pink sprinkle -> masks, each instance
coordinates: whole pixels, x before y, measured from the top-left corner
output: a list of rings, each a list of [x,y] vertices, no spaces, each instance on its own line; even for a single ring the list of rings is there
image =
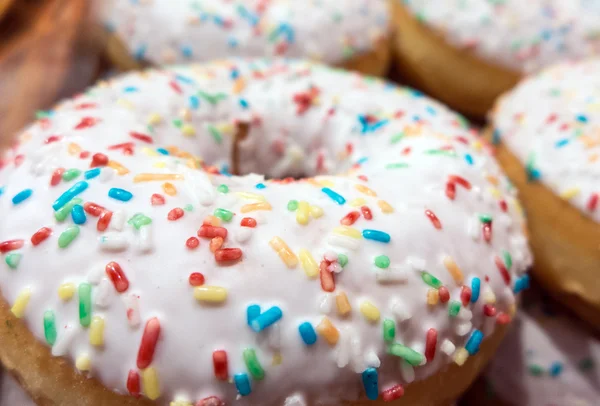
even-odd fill
[[[440,229],[442,229],[442,225],[438,218],[431,210],[428,209],[424,211],[426,215],[430,220],[435,228],[439,230]]]
[[[165,197],[159,194],[153,194],[151,197],[151,205],[154,206],[164,205],[165,203]]]
[[[153,140],[151,136],[142,133],[131,131],[129,134],[131,137],[137,140],[151,144],[153,143]]]
[[[78,130],[90,128],[96,125],[100,120],[101,119],[90,117],[83,117],[80,121],[73,129]]]

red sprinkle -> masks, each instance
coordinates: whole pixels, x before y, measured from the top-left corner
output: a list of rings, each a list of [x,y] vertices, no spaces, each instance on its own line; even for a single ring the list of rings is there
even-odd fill
[[[129,282],[121,267],[118,263],[114,262],[110,262],[110,263],[106,265],[105,269],[106,273],[109,277],[118,293],[122,293],[128,290],[129,286]]]
[[[113,213],[110,211],[103,211],[99,218],[99,219],[97,223],[97,230],[101,232],[105,231],[108,227],[112,218]]]
[[[96,118],[90,117],[83,117],[80,121],[74,128],[75,130],[79,130],[89,128],[94,126],[101,120]]]
[[[217,262],[221,262],[236,261],[242,258],[242,250],[238,248],[222,248],[216,250],[215,254],[215,258]]]
[[[81,103],[75,106],[76,110],[80,110],[87,109],[96,108],[98,104],[94,103]]]
[[[343,225],[348,226],[352,225],[357,221],[361,214],[357,211],[352,211],[342,218],[340,222]]]
[[[56,186],[61,182],[63,173],[64,173],[65,169],[63,168],[57,168],[53,173],[51,177],[50,184],[52,186]]]
[[[227,237],[227,229],[226,229],[222,227],[210,226],[212,225],[203,224],[197,233],[199,237],[209,238],[220,237],[224,239]]]
[[[445,192],[447,197],[451,200],[454,200],[456,195],[456,184],[449,181],[446,184],[446,188]]]
[[[108,147],[109,150],[115,150],[122,149],[123,154],[126,155],[133,155],[135,144],[132,142],[126,142],[128,143],[124,143],[113,145]]]
[[[502,260],[502,259],[497,256],[494,259],[496,266],[500,272],[503,279],[506,285],[510,285],[511,281],[511,277],[507,269]]]
[[[219,237],[216,237],[212,238],[209,244],[209,247],[210,251],[214,253],[223,246],[224,241],[223,238]]]
[[[492,238],[492,222],[486,222],[482,224],[482,232],[484,240],[488,243],[490,243]]]
[[[104,207],[94,203],[90,202],[86,202],[85,204],[84,202],[84,208],[85,212],[95,217],[98,217],[102,215],[106,210]]]
[[[438,289],[439,297],[439,298],[442,303],[446,303],[448,302],[450,298],[450,294],[448,289],[444,286],[442,286]]]
[[[499,203],[499,205],[501,209],[503,212],[507,212],[508,210],[508,206],[505,200],[500,200]]]
[[[79,154],[79,158],[82,159],[86,159],[90,156],[90,152],[88,151],[83,151]]]
[[[137,367],[140,369],[146,369],[152,362],[157,343],[160,333],[160,321],[155,317],[148,320],[145,326],[138,353],[137,362]]]
[[[186,242],[186,246],[190,249],[195,249],[199,246],[200,242],[197,237],[190,237]]]
[[[244,227],[248,227],[252,228],[256,227],[257,223],[257,222],[254,218],[248,217],[246,217],[241,220],[240,225]]]
[[[60,141],[63,137],[59,135],[51,135],[45,139],[45,144],[49,144],[51,143]]]
[[[462,286],[460,294],[461,301],[463,306],[467,307],[470,302],[472,294],[471,288],[467,286]]]
[[[335,289],[335,281],[334,274],[328,270],[329,262],[324,260],[320,264],[320,280],[322,289],[327,292],[333,292]]]
[[[598,193],[593,193],[590,197],[587,203],[587,208],[589,211],[593,211],[597,208],[600,197]]]
[[[99,153],[97,153],[92,156],[92,161],[90,167],[93,168],[98,167],[102,167],[108,165],[109,159],[105,154]]]
[[[437,343],[437,330],[431,327],[427,332],[426,337],[426,341],[425,354],[427,362],[431,362],[435,356]]]
[[[220,380],[226,381],[229,375],[228,372],[228,361],[227,352],[223,350],[214,350],[213,353],[213,359],[214,373],[216,378]]]
[[[369,207],[367,206],[362,206],[361,209],[363,216],[366,220],[372,220],[373,216],[371,211]]]
[[[200,286],[204,284],[205,280],[205,278],[202,273],[196,272],[190,274],[189,278],[189,282],[191,286]]]
[[[153,143],[153,140],[151,136],[142,133],[131,131],[129,134],[131,137],[137,140],[151,144]]]
[[[140,388],[140,376],[138,372],[133,369],[129,371],[126,385],[127,389],[131,395],[137,398],[141,397],[140,396],[141,389]]]
[[[24,240],[20,239],[18,240],[11,240],[5,241],[0,243],[0,254],[4,254],[8,252],[20,249],[24,246]]]
[[[427,209],[425,212],[426,216],[429,218],[433,225],[436,229],[442,229],[442,225],[438,218],[431,210]]]
[[[180,208],[173,208],[168,214],[168,220],[171,221],[175,221],[181,218],[184,214],[184,210]]]
[[[496,319],[497,324],[504,325],[510,323],[511,319],[511,318],[508,314],[504,313],[499,313]]]
[[[470,190],[472,186],[471,185],[467,180],[460,176],[456,175],[450,175],[449,178],[449,182],[451,182],[459,185],[468,190]]]
[[[169,84],[169,85],[176,93],[180,94],[184,93],[183,92],[180,86],[174,81],[170,81]]]
[[[52,234],[52,230],[48,227],[44,227],[40,229],[31,237],[31,241],[34,246],[38,245],[44,241]]]
[[[215,396],[212,396],[205,398],[198,401],[195,405],[196,406],[225,406],[225,402],[224,402],[219,398]]]
[[[153,194],[151,197],[151,205],[156,206],[165,204],[165,197],[159,194]]]
[[[483,307],[483,309],[485,316],[492,317],[496,315],[497,311],[495,307],[490,304],[485,304]]]
[[[396,400],[400,398],[404,395],[404,389],[402,385],[398,384],[382,392],[382,398],[384,402],[390,402]]]

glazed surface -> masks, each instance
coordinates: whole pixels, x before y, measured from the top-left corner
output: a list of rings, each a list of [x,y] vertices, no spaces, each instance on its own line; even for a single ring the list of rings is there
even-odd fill
[[[233,56],[250,57],[263,57],[278,56],[300,58],[308,58],[330,64],[339,64],[359,54],[374,50],[376,43],[388,37],[389,19],[386,0],[312,0],[306,1],[284,0],[195,0],[156,0],[148,1],[110,0],[102,3],[101,13],[105,26],[122,40],[137,59],[144,60],[160,65],[178,62],[205,61]]]
[[[600,3],[594,0],[575,0],[571,1],[557,0],[504,0],[500,1],[480,0],[448,0],[442,1],[420,0],[395,0],[400,2],[422,22],[439,32],[453,45],[469,49],[486,60],[515,71],[527,73],[563,60],[581,58],[600,53],[600,29],[598,25],[600,18]]]
[[[600,192],[597,187],[600,177],[600,77],[598,73],[600,66],[600,59],[592,59],[580,63],[559,65],[545,70],[525,80],[500,100],[493,113],[495,137],[505,143],[511,151],[523,164],[531,181],[541,181],[562,198],[568,201],[596,222],[600,222]]]
[[[373,395],[430,375],[477,352],[479,338],[490,334],[497,323],[508,323],[514,311],[515,293],[528,285],[525,271],[531,262],[516,194],[487,150],[462,118],[413,90],[306,62],[233,59],[209,64],[129,74],[101,84],[41,115],[2,161],[0,207],[0,286],[3,295],[39,339],[52,345],[53,355],[66,356],[110,388],[127,394],[127,376],[149,366],[137,356],[147,322],[161,329],[146,376],[154,370],[159,378],[142,382],[142,393],[163,403],[176,399],[195,401],[214,395],[230,404],[243,391],[230,380],[250,380],[251,392],[239,404],[280,404],[295,393],[306,401],[334,404],[364,396],[363,379]],[[230,157],[236,144],[242,174],[261,173],[269,177],[310,176],[297,181],[266,180],[262,175],[232,176]],[[216,379],[212,353],[219,349],[228,354],[227,380]],[[241,122],[250,129],[243,142],[233,143]],[[50,315],[55,323],[55,340],[51,334]],[[115,263],[123,271],[115,277]],[[266,318],[277,323],[261,325]]]

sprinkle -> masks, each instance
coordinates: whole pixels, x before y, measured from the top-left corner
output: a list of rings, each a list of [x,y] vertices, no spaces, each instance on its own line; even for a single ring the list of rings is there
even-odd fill
[[[322,217],[324,213],[324,211],[321,207],[317,206],[310,206],[310,216],[316,219]]]
[[[108,157],[104,154],[100,153],[97,153],[92,156],[92,161],[90,167],[98,169],[97,167],[102,167],[107,165],[109,161]]]
[[[298,206],[298,201],[296,200],[290,200],[287,205],[287,207],[288,211],[292,211],[292,212],[297,210]]]
[[[92,288],[89,283],[81,283],[78,288],[79,306],[79,318],[81,326],[86,327],[90,325],[92,317],[91,315],[92,309],[92,301],[91,294]]]
[[[255,200],[261,202],[265,202],[266,198],[262,195],[256,193],[246,192],[236,192],[236,195],[244,199],[249,200]]]
[[[183,175],[179,174],[158,174],[146,173],[142,173],[137,175],[133,178],[133,182],[136,183],[156,181],[162,181],[160,182],[169,181],[184,180]]]
[[[195,299],[201,302],[214,303],[220,303],[224,302],[227,298],[227,291],[225,288],[214,286],[200,286],[194,288],[194,295]]]
[[[302,225],[306,225],[309,223],[310,209],[309,203],[305,201],[299,201],[298,206],[296,214],[296,219],[297,223]]]
[[[393,355],[399,357],[403,359],[408,363],[413,366],[420,366],[424,359],[424,356],[410,348],[399,343],[393,343],[388,347],[388,352]]]
[[[379,268],[385,269],[389,267],[390,265],[390,260],[388,256],[384,255],[380,255],[375,258],[375,265]]]
[[[501,275],[506,285],[510,285],[511,281],[511,277],[506,267],[500,258],[496,256],[494,259],[495,264]]]
[[[114,199],[119,201],[126,202],[130,201],[133,197],[132,193],[123,189],[115,188],[111,188],[108,193],[108,196]]]
[[[366,195],[376,197],[377,195],[374,191],[365,186],[361,184],[356,184],[355,187],[356,190]]]
[[[75,239],[79,234],[80,230],[79,226],[76,225],[68,227],[59,237],[58,242],[59,247],[64,249],[68,247]]]
[[[279,237],[275,237],[270,240],[269,244],[277,253],[282,260],[288,268],[292,269],[296,267],[298,263],[298,259],[288,245]]]
[[[439,290],[438,290],[431,288],[427,290],[427,304],[431,306],[434,306],[438,304],[439,300]]]
[[[377,203],[383,213],[390,214],[388,213],[393,213],[394,211],[393,207],[390,204],[383,200],[379,200]]]
[[[344,205],[346,201],[346,199],[331,189],[327,187],[321,189],[322,191],[323,192],[335,202],[340,205]]]
[[[529,288],[529,275],[523,275],[523,276],[519,278],[515,281],[515,285],[513,291],[516,294],[528,288]]]
[[[176,187],[171,183],[167,182],[162,185],[162,188],[164,192],[164,193],[170,196],[175,196],[177,195],[177,191]]]
[[[438,218],[432,211],[427,209],[426,211],[425,209],[425,214],[430,220],[434,227],[439,230],[440,229],[442,229],[442,227],[441,223]]]
[[[469,355],[468,351],[464,348],[460,348],[454,352],[454,361],[457,365],[462,366],[466,361]]]
[[[249,217],[245,217],[241,220],[240,225],[243,227],[254,228],[257,226],[257,222],[256,219]]]
[[[127,223],[133,226],[136,230],[140,230],[142,227],[150,225],[152,222],[151,218],[141,213],[137,213],[130,219],[129,219]],[[124,219],[124,213],[118,211],[114,213],[111,224],[112,228],[119,230],[123,227],[121,226],[117,226],[120,218]]]
[[[305,345],[310,346],[317,342],[317,337],[316,332],[311,323],[307,322],[303,322],[305,323],[300,324],[298,328],[301,337]]]
[[[359,308],[361,313],[362,313],[365,318],[372,322],[377,322],[380,318],[380,312],[378,308],[373,304],[369,301],[364,300],[360,304]]]
[[[481,282],[479,278],[478,277],[474,277],[471,282],[471,303],[475,303],[478,299],[480,294],[480,290]]]
[[[422,280],[428,285],[436,289],[438,289],[442,286],[442,282],[437,278],[429,273],[425,271],[422,271],[421,274]]]
[[[342,268],[345,267],[348,262],[348,257],[344,254],[338,254],[338,256],[337,260],[339,264]]]
[[[128,169],[118,162],[111,160],[110,160],[107,166],[115,170],[119,176],[123,176],[128,174],[130,172]]]
[[[104,346],[104,319],[99,316],[93,316],[90,326],[90,330],[89,334],[90,344],[94,346]]]
[[[205,283],[205,278],[203,274],[198,272],[194,272],[192,273],[191,273],[188,279],[190,285],[195,287],[197,286],[201,286]]]
[[[317,325],[316,329],[317,333],[323,337],[332,347],[338,342],[340,334],[338,330],[331,322],[327,317],[324,317],[321,322]]]
[[[58,295],[61,300],[66,301],[70,300],[74,295],[76,289],[75,284],[71,283],[64,283],[59,286],[58,291]]]
[[[334,228],[333,233],[340,235],[341,235],[355,239],[360,239],[361,235],[360,231],[354,228],[346,226],[339,226],[339,227]]]
[[[158,318],[154,317],[147,321],[145,327],[139,348],[136,364],[139,369],[143,369],[149,367],[152,362],[154,355],[161,328]]]
[[[388,342],[392,342],[394,340],[395,336],[395,323],[393,320],[389,319],[385,319],[383,323],[383,337],[384,341]]]
[[[470,303],[472,294],[471,289],[467,286],[462,286],[461,289],[460,296],[462,303],[465,307]]]
[[[465,346],[466,351],[470,354],[468,355],[474,355],[479,351],[480,345],[483,339],[483,333],[479,330],[474,330],[467,342]]]
[[[80,225],[85,224],[86,220],[87,220],[85,212],[83,208],[80,204],[76,204],[71,211],[71,215],[74,223],[78,225]]]
[[[452,257],[446,256],[443,261],[444,264],[446,268],[453,278],[455,282],[459,285],[462,284],[464,277],[462,272],[453,259]]]
[[[158,374],[157,370],[153,367],[150,367],[142,370],[142,376],[144,392],[147,397],[151,400],[155,400],[159,398],[161,394],[160,389]]]
[[[281,319],[283,314],[281,310],[278,306],[274,306],[269,309],[258,316],[252,321],[250,326],[254,332],[258,332],[262,331],[275,323]]]
[[[239,373],[234,375],[234,381],[236,388],[238,392],[241,396],[246,396],[250,394],[251,392],[251,387],[249,379],[247,374],[245,373]]]
[[[227,352],[223,350],[214,350],[212,356],[213,360],[213,364],[214,374],[216,378],[223,381],[227,381],[229,376],[228,367],[228,359]]]
[[[360,217],[360,213],[357,211],[354,211],[350,212],[340,220],[341,225],[349,226],[353,225],[358,219]]]
[[[247,316],[247,323],[250,327],[252,322],[252,321],[261,314],[261,309],[259,305],[255,304],[252,305],[249,305],[246,312]]]
[[[89,185],[86,181],[80,181],[74,185],[60,196],[53,204],[52,206],[55,211],[57,211],[64,206],[74,198],[81,193],[87,189]]]
[[[222,208],[218,208],[213,212],[214,216],[222,220],[222,221],[229,222],[232,220],[234,213],[228,210]]]
[[[67,219],[70,213],[72,216],[72,212],[73,208],[77,205],[80,205],[83,201],[82,199],[78,198],[74,198],[68,202],[62,207],[56,211],[55,212],[55,217],[57,221],[62,222]]]
[[[351,312],[351,306],[349,301],[345,292],[339,292],[336,296],[336,304],[337,310],[339,315],[343,317],[347,315]]]
[[[376,368],[367,368],[362,374],[362,380],[366,395],[368,399],[373,400],[377,400],[379,395],[378,382],[378,374]]]
[[[452,356],[456,348],[454,344],[449,340],[445,338],[440,347],[440,350],[444,353],[449,356]]]
[[[438,334],[436,329],[432,328],[427,331],[426,340],[425,355],[427,362],[431,362],[434,359],[436,351],[437,341]]]
[[[211,238],[220,237],[226,240],[227,234],[227,229],[204,224],[200,228],[197,233],[198,237]]]
[[[335,289],[335,277],[333,272],[328,269],[328,264],[325,260],[320,263],[320,278],[321,288],[326,292],[333,292]]]
[[[461,307],[461,303],[457,301],[452,301],[449,306],[448,309],[450,318],[451,317],[455,317],[457,316],[459,312]]]
[[[241,259],[243,254],[241,249],[237,248],[220,248],[215,251],[215,260],[220,263],[226,262],[237,261]],[[216,239],[220,237],[216,237]]]
[[[586,206],[589,211],[595,211],[598,206],[598,205],[600,198],[600,194],[598,193],[592,193],[589,198],[589,199],[586,204]]]
[[[438,290],[439,298],[442,303],[446,303],[448,302],[450,298],[450,294],[448,289],[444,286],[440,286]]]
[[[23,288],[18,295],[12,307],[11,306],[11,311],[16,318],[22,318],[25,312],[27,306],[29,302],[31,295],[31,290],[28,288]]]
[[[139,399],[141,391],[140,384],[140,377],[138,372],[133,369],[129,371],[126,384],[127,389],[129,393],[130,394],[135,397]]]
[[[364,231],[363,229],[362,235],[365,239],[370,240],[376,241],[384,243],[389,243],[391,239],[390,235],[382,231],[376,230],[365,229]]]
[[[12,204],[17,205],[23,202],[29,198],[30,198],[33,193],[33,189],[26,189],[16,194],[12,199]]]
[[[88,354],[84,352],[84,354],[78,356],[76,359],[75,365],[78,370],[84,372],[89,371],[91,368],[91,360]]]
[[[0,243],[0,254],[5,254],[11,251],[14,251],[20,249],[24,246],[24,240],[9,240]]]
[[[304,249],[299,249],[299,257],[301,265],[304,271],[309,278],[313,278],[317,276],[319,272],[319,267],[316,261],[312,255],[308,250]]]
[[[267,202],[260,202],[258,203],[246,204],[240,208],[241,213],[245,213],[262,210],[264,211],[268,211],[272,210],[272,206]]]
[[[62,175],[62,179],[66,182],[68,182],[75,179],[76,178],[81,174],[81,171],[77,169],[70,169],[65,171],[64,171]]]
[[[43,320],[44,330],[44,334],[46,341],[50,346],[54,345],[56,341],[57,335],[56,325],[54,312],[52,310],[48,310],[44,312]]]
[[[251,376],[256,380],[260,380],[264,379],[265,374],[264,370],[261,365],[257,358],[255,350],[251,348],[246,348],[243,353],[243,358],[247,368]]]
[[[105,269],[106,273],[109,277],[112,282],[115,289],[118,293],[122,293],[126,291],[129,287],[129,282],[121,267],[117,262],[111,262],[106,265]]]
[[[404,395],[404,389],[402,385],[398,384],[382,392],[382,398],[384,402],[390,402],[396,400],[400,398]]]
[[[165,203],[165,199],[162,195],[158,194],[153,194],[151,197],[151,205],[153,206],[157,206],[164,205]]]

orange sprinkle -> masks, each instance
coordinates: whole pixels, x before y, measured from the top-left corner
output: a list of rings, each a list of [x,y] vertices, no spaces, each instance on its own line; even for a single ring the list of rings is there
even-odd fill
[[[215,252],[223,246],[224,241],[222,237],[215,237],[211,239],[209,246],[211,252],[213,253]]]
[[[162,186],[164,193],[170,196],[173,196],[177,195],[177,191],[176,187],[172,184],[168,182],[167,182],[162,185]]]
[[[279,237],[274,237],[268,244],[276,251],[280,258],[281,258],[288,268],[292,269],[296,267],[298,263],[298,258],[286,243]]]
[[[244,213],[261,210],[271,210],[272,206],[267,202],[261,202],[257,203],[247,204],[241,207],[241,212]]]
[[[499,184],[499,179],[495,176],[491,175],[487,175],[486,178],[488,182],[495,186],[498,186]]]
[[[219,218],[212,215],[208,215],[204,218],[203,223],[204,224],[209,225],[217,227],[221,225],[221,221]]]
[[[394,211],[393,207],[387,202],[383,200],[379,200],[378,203],[378,205],[382,211],[382,212],[387,214],[389,213],[393,213]]]
[[[71,155],[77,155],[81,152],[81,148],[78,144],[74,143],[70,143],[68,147],[68,153]]]
[[[233,94],[238,94],[242,92],[245,89],[246,85],[246,81],[241,77],[235,81],[235,82],[232,89]]]
[[[184,179],[183,175],[179,174],[159,174],[144,173],[136,175],[133,179],[134,183],[156,181],[183,180]]]
[[[463,283],[464,277],[462,272],[460,269],[452,258],[448,256],[446,256],[443,261],[444,264],[446,268],[453,278],[455,282],[459,285]]]
[[[339,338],[339,331],[331,322],[327,317],[324,317],[320,323],[316,326],[316,330],[330,345],[334,346],[338,342]]]
[[[439,291],[436,289],[430,288],[427,293],[427,301],[428,305],[432,305],[432,306],[437,304],[439,300]]]
[[[110,160],[108,163],[108,167],[109,167],[117,171],[117,174],[121,176],[128,174],[130,171],[125,167],[119,163],[115,161]]]
[[[336,304],[338,312],[341,316],[345,316],[349,314],[351,311],[351,306],[345,292],[341,292],[336,295]]]
[[[377,195],[374,191],[367,187],[361,184],[356,184],[355,187],[355,189],[362,193],[367,195],[370,196],[377,196]]]

